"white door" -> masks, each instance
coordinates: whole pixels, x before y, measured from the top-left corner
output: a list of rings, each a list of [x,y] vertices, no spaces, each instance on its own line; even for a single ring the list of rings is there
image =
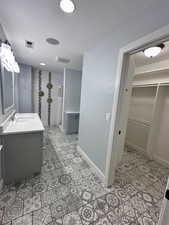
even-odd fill
[[[158,225],[169,225],[169,178],[168,181],[167,185],[166,190],[163,201],[160,214]]]
[[[113,108],[114,114],[114,116],[112,112],[112,117],[111,126],[115,129],[110,131],[110,133],[109,146],[110,150],[107,155],[106,170],[106,174],[105,181],[107,186],[109,186],[113,184],[115,174],[115,170],[117,165],[121,159],[124,150],[124,146],[126,133],[128,118],[129,107],[132,89],[132,81],[134,74],[135,64],[134,57],[132,54],[130,57],[126,56],[128,60],[126,61],[125,68],[125,72],[126,76],[122,78],[120,85],[121,85],[119,89],[117,104],[117,110]],[[115,102],[114,105],[116,104]]]

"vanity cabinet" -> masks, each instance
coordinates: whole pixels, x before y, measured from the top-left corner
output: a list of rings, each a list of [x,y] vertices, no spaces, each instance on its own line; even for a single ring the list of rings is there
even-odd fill
[[[65,122],[64,129],[66,134],[76,134],[78,133],[79,125],[79,112],[65,112]]]
[[[2,137],[4,147],[2,153],[2,176],[5,184],[16,183],[23,179],[33,175],[37,173],[40,173],[42,164],[42,158],[43,136],[43,132],[34,132],[32,133],[23,133],[13,134],[3,135],[3,139]]]
[[[5,184],[16,183],[21,181],[24,179],[34,175],[41,172],[42,160],[43,136],[44,128],[42,123],[37,113],[22,113],[20,114],[15,114],[15,116],[12,120],[8,119],[3,126],[3,128],[0,136],[1,138],[1,143],[3,147],[1,158],[2,166],[2,176]]]

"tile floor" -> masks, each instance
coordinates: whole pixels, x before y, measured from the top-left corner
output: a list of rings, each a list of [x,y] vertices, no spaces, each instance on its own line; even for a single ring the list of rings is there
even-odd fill
[[[30,178],[15,186],[5,186],[0,195],[0,224],[13,225],[106,225],[153,225],[157,224],[161,202],[163,198],[167,177],[169,170],[152,161],[148,160],[146,157],[131,149],[126,148],[122,161],[117,170],[115,182],[113,186],[109,189],[105,188],[101,180],[78,152],[76,149],[77,135],[67,136],[63,135],[57,128],[49,129],[45,134],[45,142],[43,152],[43,165],[41,174],[35,177]]]

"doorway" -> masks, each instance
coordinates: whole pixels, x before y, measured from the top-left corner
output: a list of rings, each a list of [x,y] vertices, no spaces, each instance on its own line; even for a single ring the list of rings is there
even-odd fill
[[[162,81],[156,81],[153,83],[149,81],[146,85],[141,81],[145,80],[145,76],[133,79],[135,68],[135,60],[133,64],[133,56],[147,48],[161,43],[165,43],[168,39],[167,30],[162,33],[156,32],[145,38],[122,49],[121,50],[119,56],[118,74],[122,75],[117,80],[118,91],[115,96],[114,99],[117,104],[112,111],[112,116],[111,127],[108,150],[106,168],[106,183],[109,187],[114,181],[116,179],[115,172],[118,168],[119,162],[124,162],[124,155],[138,154],[132,150],[140,150],[138,158],[140,157],[139,161],[143,160],[145,165],[146,156],[148,161],[150,159],[152,166],[155,161],[159,167],[163,167],[166,173],[169,174],[168,169],[167,148],[164,148],[162,152],[158,150],[159,146],[167,140],[166,136],[162,135],[159,139],[158,131],[161,124],[168,125],[159,119],[166,115],[167,110],[168,96],[169,90],[168,85],[169,81],[167,81],[169,74],[163,75],[159,78],[165,79]],[[164,194],[167,180],[163,180],[163,196]],[[162,133],[165,134],[167,127],[160,128]],[[133,127],[135,129],[140,129],[140,134],[132,131]],[[142,174],[144,177],[147,168],[143,166],[142,168],[144,173]],[[133,116],[140,112],[139,120]],[[147,104],[146,110],[144,111],[145,108],[142,104],[146,98],[145,104]],[[142,128],[138,125],[139,121],[143,124]],[[134,107],[130,110],[130,101]],[[124,145],[128,148],[124,153]],[[156,146],[156,154],[152,154]],[[150,175],[147,180],[154,179]],[[157,77],[157,73],[153,78],[154,81]],[[136,140],[135,144],[131,139]],[[138,104],[138,98],[141,104]],[[152,75],[148,78],[152,79]],[[163,146],[167,146],[166,142]],[[142,151],[146,149],[146,153]],[[153,122],[157,122],[153,125],[152,127]],[[165,176],[161,174],[160,177]],[[143,116],[141,119],[141,113]],[[162,158],[161,152],[163,156]]]
[[[131,190],[131,192],[136,193],[135,198],[140,200],[145,207],[145,211],[151,209],[146,209],[147,205],[151,208],[152,218],[147,212],[148,216],[144,214],[138,219],[143,220],[150,220],[155,224],[157,224],[162,203],[164,196],[169,174],[169,152],[168,148],[169,144],[169,85],[169,42],[164,42],[165,47],[158,56],[151,58],[147,58],[142,51],[132,55],[132,60],[134,60],[134,75],[132,76],[130,101],[127,126],[125,138],[125,148],[120,161],[116,170],[115,179],[115,183],[119,182],[119,177],[122,178],[120,182],[129,183]]]

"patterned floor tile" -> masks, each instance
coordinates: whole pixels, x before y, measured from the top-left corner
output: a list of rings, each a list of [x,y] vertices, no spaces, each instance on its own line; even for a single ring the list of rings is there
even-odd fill
[[[40,193],[44,192],[48,190],[48,185],[46,181],[44,180],[42,181],[41,181],[33,185],[32,192],[33,192],[33,196]]]
[[[63,225],[63,221],[62,218],[60,218],[55,220],[52,222],[53,223],[48,225]]]
[[[143,154],[133,149],[126,147],[121,161],[117,169],[114,183],[111,188],[107,189],[92,167],[87,163],[81,154],[77,151],[77,135],[66,135],[60,132],[59,128],[54,127],[45,130],[45,134],[43,152],[43,166],[42,173],[22,181],[18,186],[13,185],[5,186],[0,195],[0,208],[4,207],[0,212],[0,225],[2,218],[3,223],[30,225],[46,224],[51,225],[67,225],[65,224],[76,225],[107,225],[111,224],[116,225],[145,225],[149,224],[153,225],[157,223],[168,176],[169,172],[168,168],[162,166],[154,161],[149,159]]]
[[[134,179],[131,181],[133,186],[139,191],[147,189],[148,188],[146,187],[151,185],[151,182],[147,181],[149,182],[147,183],[144,177],[140,177],[139,179],[137,176],[137,179]]]
[[[18,198],[13,202],[13,204],[6,208],[5,208],[4,212],[3,221],[3,223],[11,222],[10,221],[22,216],[23,214],[23,200],[22,200]]]
[[[0,210],[0,224],[2,224],[3,215],[4,211],[2,207]]]
[[[124,201],[128,201],[131,197],[128,192],[128,191],[124,186],[123,188],[119,187],[121,188],[116,188],[115,192],[116,196],[120,199],[120,202]]]
[[[100,198],[96,199],[93,203],[94,210],[95,210],[98,216],[99,217],[103,217],[105,215],[111,210],[109,206],[107,201],[106,200],[104,195],[102,198]]]
[[[155,220],[154,222],[154,218],[153,218],[147,213],[145,213],[139,217],[138,220],[139,224],[141,225],[145,225],[149,224],[152,225],[156,225],[157,224]]]
[[[41,208],[41,202],[40,195],[36,195],[31,198],[27,198],[24,202],[24,214],[26,214],[39,209]]]
[[[94,200],[95,198],[95,197],[94,193],[88,190],[85,189],[81,191],[81,197],[80,195],[82,202],[83,200],[84,205],[85,204]]]
[[[42,173],[48,172],[54,170],[55,169],[55,165],[52,160],[46,160],[43,165],[42,169]],[[53,158],[53,157],[52,156],[52,158]]]
[[[16,197],[16,191],[4,191],[4,192],[0,194],[0,208],[6,207],[10,207],[14,202]]]
[[[28,214],[18,218],[12,221],[12,225],[33,225],[32,222],[32,213],[30,214]]]
[[[150,166],[145,164],[142,164],[138,167],[139,169],[142,173],[143,174],[152,172],[151,171],[151,167]]]
[[[3,224],[4,225],[12,225],[12,222],[7,223]]]
[[[31,198],[33,194],[32,189],[32,185],[30,183],[26,183],[22,185],[17,189],[17,194],[16,192],[17,197],[22,198],[20,199],[26,200],[27,198]]]
[[[114,185],[113,183],[112,188],[118,186],[118,187],[122,187],[122,189],[125,185],[130,184],[130,178],[128,177],[129,173],[127,173],[127,176],[123,174],[123,175],[118,173],[117,171],[116,174],[114,182]]]
[[[64,216],[63,219],[63,225],[82,225],[81,220],[77,212],[75,212],[77,211],[73,212]]]
[[[40,208],[42,209],[33,212],[33,225],[45,225],[53,221],[52,220],[50,209],[49,207],[44,207],[46,208]]]
[[[128,184],[124,186],[125,191],[127,195],[131,197],[137,194],[138,192],[138,191],[135,186],[132,185],[132,184]]]
[[[92,204],[87,204],[83,206],[79,209],[79,212],[78,212],[82,222],[82,224],[87,225],[91,224],[97,221],[98,217],[98,215],[95,210]]]
[[[50,206],[52,217],[52,218],[57,219],[69,213],[69,210],[67,205],[65,201],[61,200],[59,201],[53,202]]]
[[[105,197],[107,202],[107,203],[112,210],[119,207],[121,199],[119,199],[117,195],[114,193],[108,193],[108,195],[107,193]]]
[[[165,184],[160,180],[156,181],[158,182],[153,183],[154,188],[158,191],[162,193],[164,195],[166,187],[167,181]]]
[[[63,166],[60,160],[55,160],[54,163],[56,169],[58,169],[62,167]]]
[[[46,206],[52,203],[57,200],[60,200],[61,198],[61,197],[59,194],[59,199],[57,198],[55,190],[51,189],[53,190],[51,190],[41,193],[41,197],[42,207]]]
[[[136,196],[132,197],[130,201],[131,201],[132,207],[136,210],[141,214],[145,212],[148,208],[148,206],[144,201],[139,195],[134,195]]]
[[[102,224],[107,225],[112,225],[112,224],[108,219],[106,215],[105,217],[101,218],[96,222],[93,223],[93,225],[104,225]]]
[[[62,174],[59,178],[59,183],[62,185],[69,185],[70,184],[72,179],[70,174]]]
[[[152,183],[150,184],[157,182],[158,180],[158,178],[154,175],[151,173],[147,173],[146,175],[145,173],[145,177]]]

